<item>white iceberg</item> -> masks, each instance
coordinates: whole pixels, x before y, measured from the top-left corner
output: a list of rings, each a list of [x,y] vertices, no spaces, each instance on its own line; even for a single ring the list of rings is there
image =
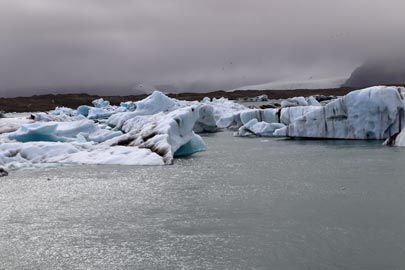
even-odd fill
[[[110,106],[110,102],[105,100],[102,98],[98,99],[97,99],[93,101],[92,102],[93,106],[97,108],[104,108]]]
[[[293,122],[299,118],[303,116],[312,111],[319,109],[319,107],[317,106],[295,106],[297,107],[292,107],[282,108],[280,112],[280,118],[279,122],[283,123],[283,124],[287,125]]]
[[[199,108],[199,117],[196,123],[195,122],[194,130],[196,133],[211,132],[216,132],[218,129],[216,122],[215,115],[215,110],[213,106],[211,105],[200,105]]]
[[[281,101],[281,107],[283,108],[287,107],[300,106],[307,106],[309,105],[307,101],[304,97],[300,96],[302,97],[295,97],[284,100]]]
[[[260,137],[272,137],[275,130],[279,129],[285,126],[284,124],[278,123],[274,123],[260,122],[256,119],[251,119],[249,122],[240,127],[238,131],[235,135],[238,136],[244,137],[248,136],[252,136],[252,135]]]
[[[311,96],[306,99],[306,100],[308,104],[308,105],[313,106],[321,106],[321,103],[313,96]]]
[[[45,141],[52,142],[70,142],[79,140],[83,141],[83,137],[87,141],[102,142],[117,136],[123,135],[121,131],[112,131],[100,128],[100,126],[89,120],[85,119],[85,120],[66,122],[38,122],[24,125],[14,132],[7,134],[8,139],[20,142]]]
[[[9,169],[36,164],[56,163],[107,164],[142,165],[161,165],[172,164],[175,157],[188,155],[205,150],[205,144],[200,136],[193,131],[196,124],[199,120],[206,125],[205,128],[215,125],[213,118],[213,108],[209,105],[202,105],[198,103],[182,102],[177,102],[160,94],[155,95],[137,103],[136,112],[120,112],[112,115],[121,125],[114,130],[99,121],[93,121],[89,119],[73,120],[75,116],[69,118],[67,122],[49,121],[40,121],[22,125],[18,130],[2,135],[2,143],[0,149],[0,163],[4,168]],[[115,112],[119,110],[109,105],[103,108],[89,108]],[[160,102],[164,102],[166,106],[160,106]],[[200,120],[200,115],[205,116]]]
[[[291,107],[275,109],[248,109],[234,113],[233,115],[227,116],[222,117],[217,123],[218,126],[222,128],[228,128],[232,130],[236,130],[246,124],[253,119],[255,119],[259,122],[274,123],[279,123],[285,125],[287,125],[311,111],[315,110],[319,108],[318,106],[299,106],[295,107]]]
[[[105,164],[128,165],[164,165],[162,158],[158,155],[147,149],[141,149],[137,147],[111,146],[103,145],[96,147],[90,144],[81,144],[58,142],[32,142],[28,143],[4,143],[0,145],[0,163],[6,170],[15,169],[28,166],[50,164]]]
[[[275,131],[275,135],[279,136],[317,138],[352,139],[386,139],[401,131],[404,125],[405,112],[404,94],[405,88],[399,87],[392,87],[378,86],[352,92],[343,97],[333,101],[322,107],[318,107],[292,122],[287,126],[281,129]]]

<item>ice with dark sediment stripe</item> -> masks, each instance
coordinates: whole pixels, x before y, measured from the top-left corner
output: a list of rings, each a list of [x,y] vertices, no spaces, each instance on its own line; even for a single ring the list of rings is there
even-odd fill
[[[365,89],[354,91],[323,106],[309,112],[300,117],[285,127],[275,131],[274,135],[279,136],[311,138],[352,139],[374,139],[379,140],[386,139],[401,131],[404,126],[405,116],[405,109],[404,96],[405,88],[401,87],[392,87],[378,86]]]

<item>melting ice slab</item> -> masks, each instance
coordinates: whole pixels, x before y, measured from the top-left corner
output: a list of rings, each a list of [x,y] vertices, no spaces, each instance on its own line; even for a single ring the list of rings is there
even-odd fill
[[[404,98],[405,88],[397,87],[390,87],[378,86],[352,92],[343,97],[331,102],[325,106],[316,108],[297,119],[285,127],[275,131],[274,135],[279,136],[298,137],[321,138],[350,139],[385,139],[401,131],[404,126],[404,115],[405,107]]]

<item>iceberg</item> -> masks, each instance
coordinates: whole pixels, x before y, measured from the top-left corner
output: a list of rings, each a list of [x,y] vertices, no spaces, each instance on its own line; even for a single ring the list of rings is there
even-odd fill
[[[162,112],[152,115],[143,115],[134,117],[124,121],[122,129],[126,134],[115,138],[109,141],[105,142],[112,146],[118,145],[123,146],[136,146],[140,148],[144,148],[149,149],[161,156],[164,164],[173,164],[174,153],[184,145],[188,143],[193,137],[198,136],[193,130],[195,124],[199,117],[199,106],[189,106],[166,113]],[[201,148],[195,149],[190,148],[189,151],[190,154],[201,151]]]
[[[112,164],[135,165],[166,165],[173,164],[175,157],[190,155],[205,150],[206,146],[201,137],[194,132],[196,124],[204,131],[216,129],[214,114],[214,108],[210,105],[201,104],[197,102],[182,102],[171,99],[160,93],[156,92],[144,100],[138,102],[135,111],[129,111],[124,107],[119,107],[108,105],[103,108],[89,107],[87,119],[82,113],[77,116],[69,116],[65,114],[40,113],[32,120],[19,126],[17,130],[3,134],[1,138],[3,142],[0,146],[0,164],[6,169],[12,169],[39,164],[57,163],[70,164]],[[104,122],[98,120],[103,112],[112,112],[111,116]],[[90,119],[92,110],[98,112],[96,119]],[[115,126],[111,123],[120,124]]]
[[[168,111],[172,109],[176,106],[176,101],[171,98],[168,97],[164,94],[158,91],[154,91],[152,94],[143,100],[137,102],[136,105],[136,112],[140,115],[149,115],[164,111]]]
[[[61,122],[40,122],[24,125],[14,132],[9,133],[7,136],[8,139],[20,142],[45,141],[52,142],[63,142],[76,141],[81,138],[84,138],[89,141],[101,142],[123,134],[119,131],[112,131],[100,128],[100,126],[89,120],[79,120],[81,121]]]
[[[308,105],[313,106],[321,106],[321,103],[313,96],[311,96],[306,99],[306,100],[308,104]]]
[[[92,107],[85,105],[81,105],[83,106],[79,106],[77,109],[76,115],[77,113],[77,115],[81,115],[85,117],[87,117],[89,113],[89,112]]]
[[[210,132],[216,132],[218,129],[216,122],[215,115],[215,110],[213,106],[211,105],[200,105],[199,108],[199,117],[196,123],[195,122],[194,131],[197,133]]]
[[[304,97],[293,97],[295,98],[290,98],[282,101],[281,103],[281,107],[285,107],[302,106],[307,106],[309,105],[307,101]]]
[[[136,103],[134,102],[128,101],[126,102],[122,102],[120,103],[120,107],[122,107],[126,109],[128,111],[135,111],[136,107]]]
[[[48,122],[54,121],[59,122],[65,122],[81,120],[85,119],[86,117],[82,115],[76,115],[72,116],[67,114],[60,113],[62,114],[55,114],[51,113],[39,112],[40,113],[35,113],[31,114],[30,118],[35,121]]]
[[[355,91],[333,101],[322,107],[316,107],[302,116],[292,121],[286,127],[276,130],[274,134],[278,136],[316,138],[345,139],[364,139],[368,140],[373,139],[379,140],[386,139],[400,132],[404,126],[405,110],[404,96],[405,88],[401,87],[393,87],[379,86]]]
[[[111,110],[107,110],[103,108],[90,108],[88,112],[87,118],[90,119],[96,120],[99,119],[106,119],[108,118],[115,113],[115,112]]]
[[[312,111],[319,109],[319,107],[317,106],[297,106],[296,107],[292,107],[282,108],[281,110],[279,123],[280,122],[284,124],[287,125],[293,122],[304,115]]]
[[[284,124],[278,123],[269,123],[261,121],[260,123],[257,119],[251,119],[251,120],[239,128],[238,132],[234,135],[242,137],[251,136],[253,136],[252,135],[260,137],[272,137],[275,130],[279,129],[285,126]]]
[[[257,119],[259,123],[260,122],[275,123],[279,123],[280,119],[280,109],[246,109],[235,113],[231,115],[227,115],[220,118],[217,123],[218,127],[223,128],[227,128],[233,130],[237,130],[242,126],[246,124],[253,119]]]
[[[253,119],[255,119],[259,122],[274,123],[280,123],[284,125],[287,125],[309,112],[319,108],[318,106],[298,106],[294,107],[290,107],[277,109],[247,109],[236,113],[230,116],[226,116],[221,118],[217,123],[219,127],[224,128],[228,128],[234,130],[238,129]]]
[[[29,143],[5,143],[0,145],[0,162],[6,170],[11,170],[29,166],[48,164],[100,164],[123,165],[164,165],[161,157],[147,149],[141,149],[137,147],[111,146],[104,145],[99,147],[89,144],[80,144],[60,142],[31,142]]]
[[[206,146],[204,141],[203,140],[199,135],[193,134],[191,140],[187,143],[182,146],[174,153],[174,157],[181,157],[188,156],[194,153],[204,151],[206,150]]]
[[[105,100],[102,98],[98,99],[97,99],[93,101],[92,102],[93,106],[97,108],[105,108],[109,106],[110,106],[110,102]]]

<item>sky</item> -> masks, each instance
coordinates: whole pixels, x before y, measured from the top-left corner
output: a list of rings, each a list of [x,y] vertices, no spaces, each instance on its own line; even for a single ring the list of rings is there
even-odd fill
[[[146,87],[153,86],[182,91],[193,91],[229,89],[244,85],[264,83],[279,79],[298,78],[321,78],[347,76],[364,61],[370,58],[387,54],[400,55],[405,44],[405,1],[399,0],[204,0],[0,0],[0,96],[9,96],[84,91],[102,94],[130,94],[132,86],[141,83]]]

